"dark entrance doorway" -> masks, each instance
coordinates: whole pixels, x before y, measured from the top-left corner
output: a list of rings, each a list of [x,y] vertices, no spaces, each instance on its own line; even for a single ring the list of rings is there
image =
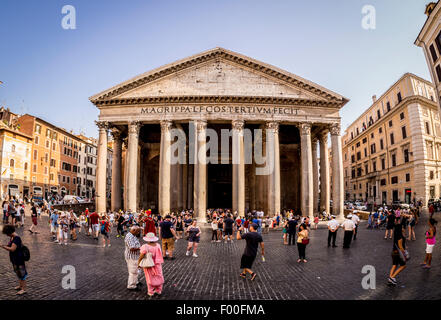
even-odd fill
[[[208,190],[208,199],[207,208],[232,208],[232,164],[208,164],[208,178],[207,182]]]

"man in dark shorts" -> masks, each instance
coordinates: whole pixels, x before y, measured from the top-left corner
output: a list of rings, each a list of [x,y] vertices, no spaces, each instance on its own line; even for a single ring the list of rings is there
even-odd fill
[[[36,206],[34,203],[31,208],[31,214],[32,224],[28,231],[32,233],[39,233],[36,231],[34,231],[37,226],[38,222],[37,221],[38,215],[37,211]]]
[[[231,241],[232,244],[233,240],[233,229],[234,221],[231,217],[231,214],[228,214],[226,219],[224,219],[224,223],[223,227],[225,236],[225,242],[226,244],[227,240]]]
[[[243,226],[238,230],[236,238],[237,240],[246,239],[246,246],[243,254],[241,260],[241,269],[244,269],[239,276],[245,279],[248,272],[251,276],[251,280],[255,280],[256,274],[251,270],[255,257],[256,259],[259,242],[261,247],[261,251],[263,262],[264,260],[264,243],[261,235],[256,232],[258,227],[256,224],[251,224],[249,228],[250,232],[241,234],[241,232],[244,228]]]
[[[403,271],[406,267],[406,259],[404,255],[405,247],[405,239],[402,232],[402,223],[399,218],[395,220],[393,243],[392,255],[392,265],[389,276],[388,281],[390,285],[396,286],[397,283],[396,276]]]

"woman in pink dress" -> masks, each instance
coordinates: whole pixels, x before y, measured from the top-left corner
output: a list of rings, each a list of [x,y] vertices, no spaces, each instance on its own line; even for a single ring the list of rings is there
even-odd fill
[[[157,244],[158,238],[151,231],[143,238],[147,243],[140,247],[140,256],[138,262],[138,266],[141,261],[148,252],[152,254],[152,258],[155,264],[154,267],[143,268],[144,270],[146,282],[147,284],[148,294],[151,298],[155,293],[161,296],[164,280],[162,269],[162,263],[164,262],[161,249],[161,246]]]

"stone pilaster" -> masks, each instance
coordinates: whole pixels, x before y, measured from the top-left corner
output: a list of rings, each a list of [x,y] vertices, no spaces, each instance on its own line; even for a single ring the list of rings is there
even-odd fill
[[[99,214],[107,212],[106,204],[107,200],[106,195],[106,178],[107,156],[108,132],[109,122],[104,122],[96,121],[96,125],[97,125],[99,129],[98,150],[97,164],[96,177],[96,210]]]
[[[244,121],[238,120],[232,121],[232,132],[233,130],[232,139],[232,165],[233,169],[232,184],[232,194],[233,206],[232,204],[233,214],[236,210],[240,216],[245,217],[245,174],[244,141],[244,136],[243,131],[244,125]]]
[[[117,128],[112,128],[111,134],[113,138],[112,171],[111,197],[111,211],[115,212],[121,209],[121,188],[122,184],[121,179],[121,173],[122,151],[122,140],[121,133]]]
[[[139,142],[139,131],[142,124],[138,121],[131,121],[128,126],[128,137],[127,160],[127,184],[126,188],[127,194],[126,198],[127,200],[127,204],[126,208],[132,212],[136,212],[138,204],[137,201],[138,185],[138,154],[139,150],[138,146]]]
[[[303,216],[308,216],[313,220],[313,177],[312,158],[311,135],[311,124],[307,123],[301,123],[299,126],[301,141],[301,185],[302,199],[301,208]]]
[[[330,129],[331,133],[332,155],[332,176],[333,186],[332,190],[333,210],[333,214],[337,216],[338,219],[344,219],[344,188],[343,165],[340,130],[340,125],[341,124],[337,123],[332,125]]]
[[[320,137],[320,212],[326,211],[329,215],[330,211],[330,188],[329,165],[328,142],[328,132],[324,132]]]
[[[160,154],[159,177],[159,213],[164,216],[165,215],[170,214],[170,196],[171,190],[170,186],[171,182],[171,151],[170,147],[171,143],[171,137],[170,130],[172,126],[172,121],[160,121],[161,129],[161,137]]]

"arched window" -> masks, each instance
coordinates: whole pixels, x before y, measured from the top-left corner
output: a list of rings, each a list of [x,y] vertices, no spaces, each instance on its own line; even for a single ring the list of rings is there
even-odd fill
[[[14,166],[14,159],[11,159],[10,162],[10,167],[13,168]]]
[[[15,152],[16,146],[13,144],[11,147],[11,151],[14,152]]]

